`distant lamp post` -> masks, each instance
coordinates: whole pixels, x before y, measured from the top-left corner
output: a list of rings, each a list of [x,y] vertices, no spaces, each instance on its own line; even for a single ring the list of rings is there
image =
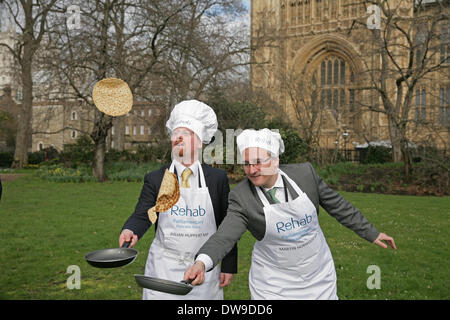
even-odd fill
[[[344,139],[344,150],[345,160],[348,161],[347,146],[347,139],[349,135],[350,134],[346,131],[345,130],[342,134]]]

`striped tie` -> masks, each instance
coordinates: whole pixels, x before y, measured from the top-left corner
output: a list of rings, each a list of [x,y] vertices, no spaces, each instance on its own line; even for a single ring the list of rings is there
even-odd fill
[[[182,172],[181,178],[182,177],[181,187],[186,188],[190,188],[190,185],[188,181],[188,177],[193,173],[191,169],[187,168]]]

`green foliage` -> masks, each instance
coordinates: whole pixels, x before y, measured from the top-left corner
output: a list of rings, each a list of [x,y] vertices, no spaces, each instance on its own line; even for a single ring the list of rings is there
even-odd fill
[[[69,162],[75,164],[91,164],[93,160],[94,156],[95,149],[95,145],[91,138],[87,135],[83,135],[78,138],[74,144],[65,144],[63,148],[62,156],[65,162]]]
[[[0,140],[2,140],[6,142],[6,147],[9,148],[14,148],[15,144],[15,140],[17,128],[16,122],[14,118],[11,113],[4,111],[0,110]]]
[[[366,149],[361,151],[361,163],[366,164],[382,163],[391,162],[392,160],[392,153],[390,148],[379,146],[371,146],[369,145]]]
[[[10,167],[12,162],[13,162],[14,156],[13,152],[0,152],[0,168],[8,168]]]
[[[53,182],[80,182],[97,181],[95,177],[92,174],[92,169],[88,166],[84,164],[77,165],[77,168],[67,168],[61,164],[54,164],[52,165],[42,165],[36,170],[36,175],[45,180]]]
[[[92,168],[85,164],[80,164],[74,168],[65,166],[62,164],[52,164],[48,165],[41,165],[36,172],[36,175],[45,180],[55,182],[82,182],[97,181],[96,179],[92,174]],[[105,167],[106,174],[109,180],[116,181],[143,182],[145,174],[157,169],[162,165],[158,163],[144,163],[140,164],[133,162],[110,162]]]
[[[285,121],[281,118],[277,117],[277,118],[272,119],[267,122],[267,127],[271,129],[279,129],[279,132],[283,140],[285,147],[285,151],[280,157],[280,163],[284,164],[304,162],[306,158],[308,151],[308,147],[307,145],[300,136],[297,130],[292,127],[289,123]]]
[[[258,129],[263,129],[266,125],[266,119],[265,121],[266,114],[261,107],[249,102],[233,102],[220,96],[215,96],[207,102],[214,110],[217,116],[219,128],[223,133],[227,129],[239,129],[237,128],[245,129],[249,128]]]

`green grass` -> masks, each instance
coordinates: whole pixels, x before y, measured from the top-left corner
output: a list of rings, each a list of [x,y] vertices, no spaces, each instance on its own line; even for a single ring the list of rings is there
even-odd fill
[[[137,245],[139,255],[135,262],[122,268],[110,269],[99,269],[89,266],[84,259],[84,254],[97,249],[117,246],[118,235],[124,222],[133,211],[143,183],[132,182],[82,183],[59,183],[42,180],[32,175],[27,175],[14,181],[4,182],[3,195],[0,205],[0,233],[3,244],[0,248],[0,287],[0,299],[141,299],[141,289],[136,285],[133,273],[143,273],[148,250],[154,235],[154,228],[150,229]],[[339,224],[322,210],[320,216],[320,222],[333,255],[338,278],[338,294],[341,299],[450,299],[449,241],[450,197],[420,197],[354,193],[341,193],[357,206],[378,229],[394,237],[398,248],[398,252],[381,248],[361,239],[352,232]],[[225,299],[249,299],[248,275],[254,239],[247,231],[239,243],[239,272],[225,291]],[[66,272],[69,265],[78,265],[81,270],[81,290],[68,290],[66,283],[69,276]],[[378,265],[381,270],[381,289],[368,290],[366,286],[367,278],[371,275],[366,272],[368,265]]]

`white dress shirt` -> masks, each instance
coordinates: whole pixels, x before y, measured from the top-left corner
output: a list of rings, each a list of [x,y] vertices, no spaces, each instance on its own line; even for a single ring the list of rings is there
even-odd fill
[[[188,181],[191,188],[198,188],[199,186],[198,180],[199,178],[199,167],[198,167],[200,164],[198,160],[197,160],[190,166],[188,168],[192,170],[192,174],[188,177]],[[185,166],[176,160],[174,160],[174,167],[175,167],[180,185],[182,180],[181,176],[183,172],[187,167]],[[201,186],[204,187],[206,186]]]
[[[275,197],[282,203],[286,202],[285,195],[283,180],[281,176],[280,170],[278,168],[278,176],[276,181],[273,187],[271,188],[264,188],[264,189],[268,194],[268,191],[275,187],[276,189]],[[271,204],[269,202],[262,192],[259,187],[256,187],[256,188],[258,195],[262,202],[264,206],[267,206]],[[288,193],[288,201],[292,200],[292,197],[288,190],[287,195]]]

